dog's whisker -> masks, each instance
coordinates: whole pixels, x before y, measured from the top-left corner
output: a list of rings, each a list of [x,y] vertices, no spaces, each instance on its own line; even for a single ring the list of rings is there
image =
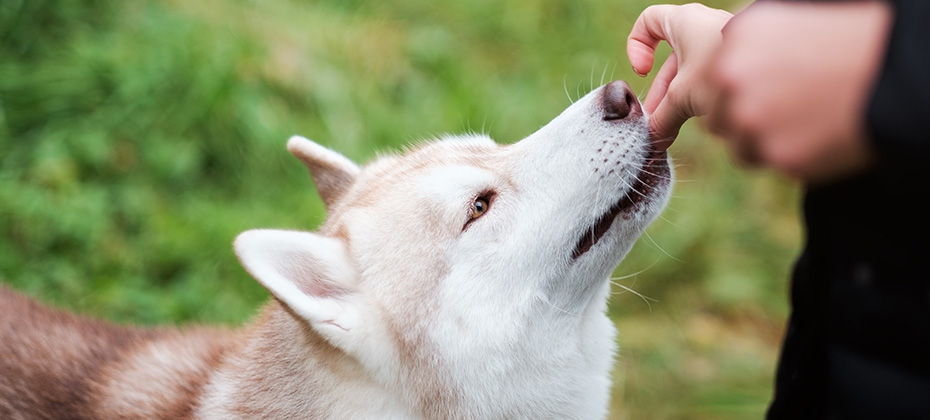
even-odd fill
[[[639,93],[638,92],[637,97],[640,102],[644,101],[645,97],[647,93],[647,87],[643,87]]]
[[[594,84],[593,80],[595,64],[593,63],[592,63],[590,68],[589,83],[589,87],[588,91],[590,92],[593,88]]]
[[[678,178],[674,179],[675,183],[689,183],[700,182],[700,180],[698,179],[685,179]],[[672,179],[672,177],[668,177],[668,179]]]
[[[645,268],[627,275],[617,276],[615,277],[613,276],[609,279],[613,281],[619,280],[623,280],[629,278],[633,278],[648,271],[658,263],[659,259],[655,259],[650,265]],[[635,280],[634,283],[635,285]]]
[[[537,299],[543,303],[547,306],[552,308],[561,313],[572,316],[578,316],[579,314],[575,312],[569,311],[561,308],[552,303],[546,296],[537,296]]]
[[[641,293],[636,291],[630,287],[624,285],[616,282],[612,281],[612,285],[616,286],[639,297],[646,303],[648,308],[651,313],[652,307],[650,301],[658,303],[659,301],[656,299],[646,296]],[[618,292],[614,294],[621,294],[624,292]]]
[[[605,78],[607,71],[608,66],[609,68],[609,63],[605,63],[604,69],[603,69],[600,80],[599,85],[604,85]]]
[[[672,176],[664,175],[648,171],[646,169],[642,169],[641,168],[640,173],[646,174],[654,177],[658,179],[668,180],[672,180],[673,178]],[[638,177],[637,175],[637,180],[642,180]]]
[[[628,187],[629,191],[632,191],[645,198],[648,196],[635,188],[635,186],[626,181],[623,177],[618,174],[619,179]],[[632,176],[632,178],[638,180],[636,181],[643,182],[639,177],[628,170],[625,170],[628,174]]]
[[[629,192],[632,191],[636,192],[637,194],[642,195],[639,191],[635,189],[635,186],[630,183],[619,174],[614,175],[624,184],[627,190],[626,192],[626,196],[629,197]]]
[[[644,231],[643,236],[647,238],[652,244],[664,254],[670,258],[671,258],[677,262],[681,263],[685,262],[684,261],[674,256],[669,253],[654,240],[649,233]]]
[[[568,99],[570,104],[571,104],[575,103],[569,92],[567,88],[567,73],[563,78],[563,89],[565,94]]]
[[[682,228],[682,226],[681,226],[667,218],[662,215],[660,215],[659,218],[660,219],[676,228]]]

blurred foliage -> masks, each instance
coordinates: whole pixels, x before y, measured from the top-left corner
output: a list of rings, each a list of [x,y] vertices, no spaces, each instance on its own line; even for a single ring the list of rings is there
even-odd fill
[[[293,0],[111,1],[4,0],[0,5],[0,275],[5,283],[59,306],[125,323],[244,322],[268,296],[239,266],[229,246],[237,233],[255,227],[314,229],[326,216],[303,167],[283,147],[290,134],[304,134],[362,163],[382,152],[447,132],[485,131],[500,142],[513,142],[534,131],[591,88],[610,79],[625,79],[644,97],[650,81],[633,76],[624,54],[625,38],[636,17],[650,2],[640,0],[432,1]],[[768,173],[749,172],[732,166],[722,146],[689,122],[673,149],[679,181],[670,207],[617,270],[610,315],[617,321],[621,345],[611,419],[760,419],[771,392],[773,366],[786,310],[787,277],[802,236],[797,217],[798,188]],[[737,1],[708,2],[732,10]]]

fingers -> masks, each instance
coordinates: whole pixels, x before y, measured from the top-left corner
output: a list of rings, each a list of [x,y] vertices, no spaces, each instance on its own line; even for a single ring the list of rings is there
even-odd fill
[[[653,113],[649,117],[649,123],[653,147],[659,150],[665,150],[673,143],[679,132],[681,127],[690,116],[682,108],[680,104],[674,103],[667,95],[665,99],[661,102]]]
[[[644,111],[650,115],[650,128],[652,132],[654,145],[658,148],[665,148],[673,142],[684,122],[691,117],[703,115],[712,101],[712,88],[704,81],[704,70],[721,41],[720,30],[733,15],[695,3],[686,5],[659,5],[646,8],[634,24],[627,41],[627,54],[634,71],[641,76],[653,70],[657,45],[665,40],[672,48],[672,52],[659,70],[643,103]]]
[[[627,43],[627,54],[634,70],[639,76],[644,76],[650,72],[653,67],[656,48],[661,41],[668,39],[663,22],[673,6],[665,5],[655,5],[647,8],[641,13],[630,32]]]
[[[653,113],[658,106],[666,96],[673,79],[675,78],[678,72],[678,59],[676,54],[672,52],[660,69],[652,83],[643,104],[644,110],[648,113]]]
[[[645,112],[650,115],[649,124],[654,147],[658,150],[665,150],[672,144],[678,133],[680,126],[684,121],[678,123],[676,118],[668,118],[669,110],[680,107],[680,104],[670,104],[674,100],[668,97],[669,88],[678,71],[678,60],[676,54],[672,53],[660,69],[650,88],[643,105]],[[677,126],[669,126],[668,124],[677,124]]]
[[[674,116],[677,105],[670,105],[666,97],[672,81],[678,73],[678,57],[673,51],[662,65],[651,86],[643,105],[645,111],[650,114],[650,128],[652,132],[653,146],[659,150],[665,150],[671,145],[685,119],[680,116]],[[627,47],[627,53],[634,71],[641,76],[648,74],[653,68],[656,48],[661,41],[668,41],[669,37],[663,24],[668,14],[672,12],[675,6],[665,5],[657,5],[646,8],[640,15],[634,25],[628,38]]]

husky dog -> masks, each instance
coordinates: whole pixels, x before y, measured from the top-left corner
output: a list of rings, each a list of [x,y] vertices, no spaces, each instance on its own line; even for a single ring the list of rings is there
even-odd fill
[[[233,246],[244,268],[274,296],[251,324],[239,331],[206,328],[146,329],[111,325],[46,308],[10,290],[0,288],[0,419],[21,419],[604,419],[607,414],[616,331],[605,313],[611,273],[643,231],[666,205],[672,182],[666,154],[651,147],[646,116],[628,86],[619,80],[592,91],[534,134],[517,143],[502,147],[483,135],[448,137],[360,167],[338,153],[296,136],[288,141],[288,149],[308,167],[330,215],[318,231],[250,230],[237,237]]]

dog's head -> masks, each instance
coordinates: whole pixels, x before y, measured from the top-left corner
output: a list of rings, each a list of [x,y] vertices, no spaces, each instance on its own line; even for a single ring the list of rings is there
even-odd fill
[[[446,138],[359,167],[339,154],[300,137],[291,138],[287,148],[308,167],[330,216],[317,233],[270,230],[247,231],[236,240],[235,249],[247,270],[279,300],[329,342],[357,360],[376,379],[397,390],[426,412],[452,419],[452,411],[474,419],[491,413],[528,413],[531,408],[546,413],[575,409],[579,401],[592,406],[580,409],[602,411],[614,346],[612,325],[604,314],[610,274],[646,227],[662,211],[671,189],[671,176],[665,153],[654,151],[650,144],[647,121],[635,96],[623,82],[614,82],[589,93],[536,133],[513,145],[501,146],[484,136],[472,135]]]

